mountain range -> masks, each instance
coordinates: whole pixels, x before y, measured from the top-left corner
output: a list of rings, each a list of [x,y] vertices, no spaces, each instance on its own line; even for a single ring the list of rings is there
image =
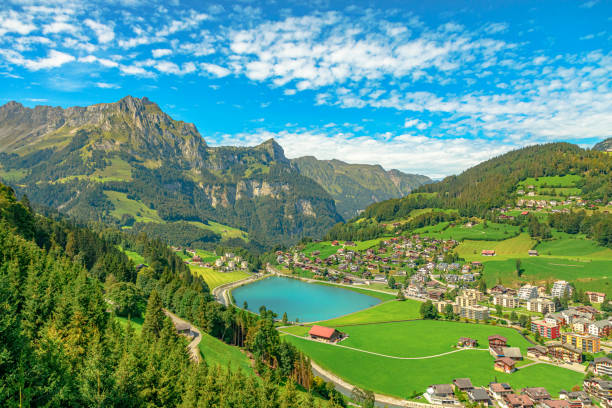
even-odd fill
[[[600,142],[593,146],[593,149],[596,150],[608,152],[612,152],[612,138],[609,138],[605,140],[601,142]]]
[[[56,208],[78,219],[104,222],[151,233],[177,244],[194,245],[225,241],[231,244],[242,244],[246,241],[261,247],[293,242],[304,236],[319,236],[336,223],[353,216],[372,202],[405,195],[412,189],[430,180],[425,176],[407,175],[396,170],[386,171],[379,166],[353,165],[334,160],[322,161],[309,157],[290,160],[285,157],[282,147],[272,139],[254,147],[210,147],[193,124],[174,120],[146,97],[141,99],[128,96],[117,102],[70,108],[39,106],[32,109],[12,101],[0,107],[0,179],[14,187],[19,194],[27,194],[33,203]]]

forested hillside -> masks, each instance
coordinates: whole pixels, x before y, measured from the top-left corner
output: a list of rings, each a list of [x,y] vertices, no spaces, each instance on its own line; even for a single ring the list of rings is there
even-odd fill
[[[69,108],[39,106],[31,110],[13,101],[0,108],[0,179],[14,187],[21,194],[27,194],[34,203],[52,207],[81,220],[92,220],[136,230],[152,232],[173,242],[193,246],[215,245],[219,243],[246,245],[247,235],[224,233],[234,227],[249,234],[248,240],[253,248],[294,241],[305,235],[319,236],[342,218],[337,212],[333,198],[312,179],[302,176],[284,155],[282,148],[272,140],[252,148],[208,147],[194,125],[174,120],[147,98],[126,97],[115,103]],[[214,228],[210,222],[221,223],[229,228]]]
[[[612,152],[612,138],[609,138],[605,140],[594,145],[593,149],[596,150],[607,152]]]
[[[192,275],[181,259],[159,241],[151,241],[144,235],[128,235],[112,229],[90,230],[60,219],[55,220],[33,214],[27,199],[17,201],[11,189],[0,184],[0,386],[0,405],[7,407],[36,406],[74,406],[171,407],[220,406],[287,407],[316,405],[312,394],[297,393],[296,383],[309,388],[312,380],[307,359],[292,346],[280,341],[270,313],[263,313],[261,318],[249,313],[226,308],[213,300],[204,281]],[[253,356],[260,380],[253,374],[191,362],[185,348],[186,340],[177,334],[171,322],[162,312],[163,306],[198,325],[207,333],[228,343],[244,346]],[[145,313],[141,333],[137,334],[129,323],[125,328],[117,322],[116,316],[137,318]],[[118,246],[129,248],[142,254],[148,266],[135,267]],[[329,406],[341,406],[345,403],[336,396]]]
[[[456,176],[450,176],[439,182],[422,186],[412,194],[400,199],[394,199],[371,205],[363,213],[360,217],[380,220],[390,220],[407,216],[412,210],[422,208],[436,208],[457,209],[462,216],[484,216],[489,209],[504,206],[513,203],[513,195],[519,182],[528,178],[574,174],[583,176],[579,185],[585,198],[600,199],[607,203],[612,197],[612,157],[604,153],[591,150],[585,150],[575,145],[564,143],[552,143],[527,147],[510,152],[477,165]]]
[[[300,157],[292,160],[297,166],[301,174],[313,179],[327,191],[335,200],[337,209],[346,220],[355,216],[370,204],[388,199],[401,197],[406,195],[416,188],[431,181],[430,177],[414,174],[408,174],[395,170],[386,171],[379,165],[350,164],[339,160],[318,160],[311,156]]]

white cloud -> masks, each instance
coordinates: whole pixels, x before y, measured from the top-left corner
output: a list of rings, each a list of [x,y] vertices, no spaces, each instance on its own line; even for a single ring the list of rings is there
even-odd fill
[[[134,65],[120,65],[120,70],[122,74],[134,76],[147,78],[151,78],[155,77],[155,74],[151,72],[146,70],[140,66]]]
[[[410,119],[412,120],[407,119],[404,124],[405,129],[406,128],[415,128],[419,130],[424,130],[426,129],[431,125],[418,119]]]
[[[97,82],[96,84],[95,82],[96,87],[104,89],[119,89],[120,87],[119,85],[110,83],[101,82]]]
[[[232,72],[228,69],[215,64],[207,63],[200,63],[200,68],[206,72],[216,77],[224,77],[230,74]]]
[[[171,49],[154,49],[150,52],[152,52],[152,56],[155,58],[159,58],[173,54]]]
[[[120,64],[115,61],[109,59],[103,58],[99,58],[93,55],[89,55],[87,56],[78,58],[78,62],[89,63],[94,63],[96,62],[105,67],[111,68],[115,68],[119,66],[119,65]]]
[[[22,66],[32,71],[44,69],[56,68],[75,60],[74,56],[55,50],[50,50],[47,55],[48,56],[35,59],[34,60],[25,58],[20,54],[11,50],[0,50],[0,55],[4,56],[7,61],[16,65]]]
[[[113,27],[90,19],[84,20],[84,24],[92,30],[96,35],[98,39],[98,42],[104,44],[112,41],[115,36]]]
[[[0,12],[0,36],[1,36],[7,33],[16,33],[22,35],[27,35],[38,28],[32,23],[30,19],[26,16],[21,15],[12,10],[8,10],[10,11]]]
[[[78,26],[74,24],[69,22],[69,16],[61,14],[63,15],[56,15],[53,22],[43,25],[43,33],[46,34],[72,33],[76,33],[80,31]]]
[[[196,65],[192,62],[188,62],[183,64],[182,69],[176,64],[172,62],[168,61],[159,61],[154,64],[154,66],[158,71],[166,74],[183,75],[191,73],[196,71]]]

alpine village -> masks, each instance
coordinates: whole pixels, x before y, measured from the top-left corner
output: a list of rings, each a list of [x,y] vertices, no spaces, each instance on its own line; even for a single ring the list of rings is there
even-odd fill
[[[494,2],[404,2],[300,5],[289,1],[284,12],[258,1],[213,4],[183,1],[51,2],[8,1],[0,10],[0,188],[0,407],[208,407],[612,408],[612,138],[610,3],[592,1],[549,5],[515,2],[515,11]],[[557,19],[576,19],[582,29],[602,19],[601,33],[576,45],[564,37],[580,30],[542,32],[550,21],[540,15],[554,10]],[[543,94],[568,91],[548,118]],[[549,62],[504,64],[501,53]],[[467,105],[480,97],[502,110],[481,106],[476,114]],[[545,84],[549,73],[566,65],[565,78]],[[508,81],[491,100],[487,81]],[[335,127],[344,121],[362,122],[347,134]],[[501,56],[488,69],[480,59],[486,52]],[[564,44],[539,40],[557,34]],[[601,50],[590,51],[589,41],[600,41]],[[509,80],[507,70],[527,72]],[[537,81],[537,97],[525,88]],[[505,97],[521,95],[511,107]],[[71,89],[67,78],[83,83]]]

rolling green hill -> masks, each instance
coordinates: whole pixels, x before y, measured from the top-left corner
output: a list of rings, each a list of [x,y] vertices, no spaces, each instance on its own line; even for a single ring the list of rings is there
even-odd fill
[[[250,245],[258,247],[296,241],[304,235],[319,236],[342,218],[337,212],[333,198],[313,180],[300,174],[299,170],[285,157],[282,149],[273,139],[255,147],[209,147],[193,125],[173,119],[147,98],[139,99],[127,96],[118,102],[63,109],[58,107],[39,106],[30,109],[12,101],[0,108],[0,179],[14,187],[19,195],[26,194],[35,203],[55,208],[77,219],[100,221],[153,234],[173,243],[196,246],[213,245],[221,241],[231,245]]]
[[[318,160],[311,156],[300,157],[292,160],[297,166],[301,174],[311,178],[319,184],[334,198],[338,210],[345,219],[352,218],[369,205],[374,202],[405,196],[414,189],[432,180],[427,177],[415,174],[406,174],[396,170],[385,171],[380,165],[349,164],[339,160]]]

